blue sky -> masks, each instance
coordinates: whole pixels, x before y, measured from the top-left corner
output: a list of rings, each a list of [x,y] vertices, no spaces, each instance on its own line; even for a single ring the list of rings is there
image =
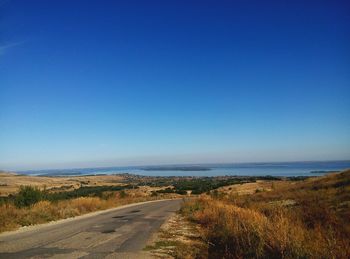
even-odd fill
[[[0,169],[23,169],[150,164],[219,162],[322,160],[350,159],[350,4],[345,1],[124,1],[0,1]]]

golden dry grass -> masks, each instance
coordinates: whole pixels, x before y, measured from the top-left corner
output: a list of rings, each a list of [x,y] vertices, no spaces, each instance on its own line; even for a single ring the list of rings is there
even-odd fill
[[[195,222],[201,224],[203,237],[209,244],[209,258],[350,258],[350,223],[349,219],[350,183],[350,170],[342,173],[295,183],[289,182],[277,183],[271,191],[264,191],[248,195],[222,194],[217,197],[203,196],[196,200],[188,201],[181,211]]]
[[[20,175],[13,173],[0,172],[0,196],[4,197],[16,194],[19,190],[21,186],[31,186],[39,188],[41,190],[46,190],[52,192],[56,192],[71,191],[79,188],[83,186],[85,187],[108,186],[121,186],[126,184],[125,182],[126,178],[122,175],[102,175],[80,176],[59,177],[49,176],[51,177],[41,176]],[[154,191],[165,189],[170,186],[156,187],[144,186],[140,186],[136,189],[130,195],[143,196],[149,196]]]
[[[77,189],[82,186],[106,186],[121,185],[122,183],[123,177],[119,175],[106,175],[84,176],[57,177],[34,176],[26,175],[19,175],[14,173],[10,173],[0,172],[0,196],[7,196],[11,194],[15,194],[19,190],[20,186],[25,186],[30,185],[42,189],[46,188],[48,190],[57,191]]]
[[[156,197],[135,195],[129,195],[123,198],[119,198],[118,192],[113,195],[109,195],[107,199],[103,199],[98,197],[82,197],[74,199],[55,202],[45,201],[41,201],[27,208],[18,208],[11,204],[5,204],[0,207],[0,232],[12,230],[19,228],[19,227],[44,223],[55,220],[67,218],[85,214],[91,212],[120,206],[137,202],[153,200],[164,198],[171,198],[175,195],[165,195]]]
[[[257,190],[260,191],[270,191],[274,188],[274,184],[273,181],[259,180],[258,181],[250,183],[240,184],[236,184],[228,186],[221,187],[217,190],[219,191],[228,194],[242,195],[251,194],[255,193]]]

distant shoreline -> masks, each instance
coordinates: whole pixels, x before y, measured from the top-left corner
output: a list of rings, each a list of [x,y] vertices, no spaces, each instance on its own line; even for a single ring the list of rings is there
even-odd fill
[[[310,171],[311,174],[322,174],[333,173],[337,173],[340,171],[334,170],[317,170],[313,171]]]
[[[125,173],[136,175],[157,176],[222,176],[226,175],[249,176],[261,176],[265,175],[280,176],[315,176],[333,172],[340,171],[350,168],[350,160],[343,160],[341,161],[317,161],[313,162],[309,161],[303,162],[282,162],[264,163],[260,162],[250,163],[240,163],[204,164],[178,164],[156,165],[133,166],[115,167],[76,168],[58,169],[35,170],[17,171],[16,174],[48,176],[74,176],[122,174]]]
[[[193,166],[185,167],[179,167],[177,166],[171,167],[165,166],[167,167],[149,167],[141,168],[141,170],[148,171],[208,171],[212,170],[212,168],[206,167]]]

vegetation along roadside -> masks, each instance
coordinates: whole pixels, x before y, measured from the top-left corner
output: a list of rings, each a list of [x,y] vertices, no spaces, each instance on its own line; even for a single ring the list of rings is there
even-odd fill
[[[272,181],[270,190],[258,189],[254,192],[241,195],[237,192],[227,192],[227,189],[223,190],[211,191],[209,195],[204,194],[195,199],[188,200],[181,209],[181,213],[191,222],[200,226],[201,237],[208,245],[207,253],[209,258],[350,258],[350,170],[336,174],[332,174],[321,177],[312,178],[297,182],[283,181]]]

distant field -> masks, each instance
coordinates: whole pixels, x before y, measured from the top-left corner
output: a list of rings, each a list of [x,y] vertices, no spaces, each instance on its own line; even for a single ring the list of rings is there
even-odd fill
[[[142,186],[148,186],[155,192],[166,189],[164,192],[176,192],[185,195],[187,190],[194,194],[198,194],[224,186],[249,182],[254,182],[258,180],[281,179],[278,177],[272,177],[268,176],[254,177],[220,176],[216,177],[164,177],[142,176],[129,174],[107,175],[68,176],[38,176],[24,175],[2,172],[0,175],[0,197],[4,197],[15,194],[19,190],[20,186],[32,186],[37,187],[42,190],[44,189],[51,192],[55,192],[72,191],[84,187],[111,186],[117,186],[132,185],[133,187]],[[288,178],[291,179],[299,179],[297,178]]]
[[[1,172],[0,175],[0,196],[7,196],[11,194],[15,194],[19,189],[20,186],[24,186],[29,185],[44,189],[55,191],[70,190],[76,189],[82,186],[103,186],[107,185],[110,186],[119,185],[123,184],[124,177],[116,175],[88,176],[81,176],[75,177],[71,176],[65,177],[34,176],[26,175],[21,175],[10,173]]]

